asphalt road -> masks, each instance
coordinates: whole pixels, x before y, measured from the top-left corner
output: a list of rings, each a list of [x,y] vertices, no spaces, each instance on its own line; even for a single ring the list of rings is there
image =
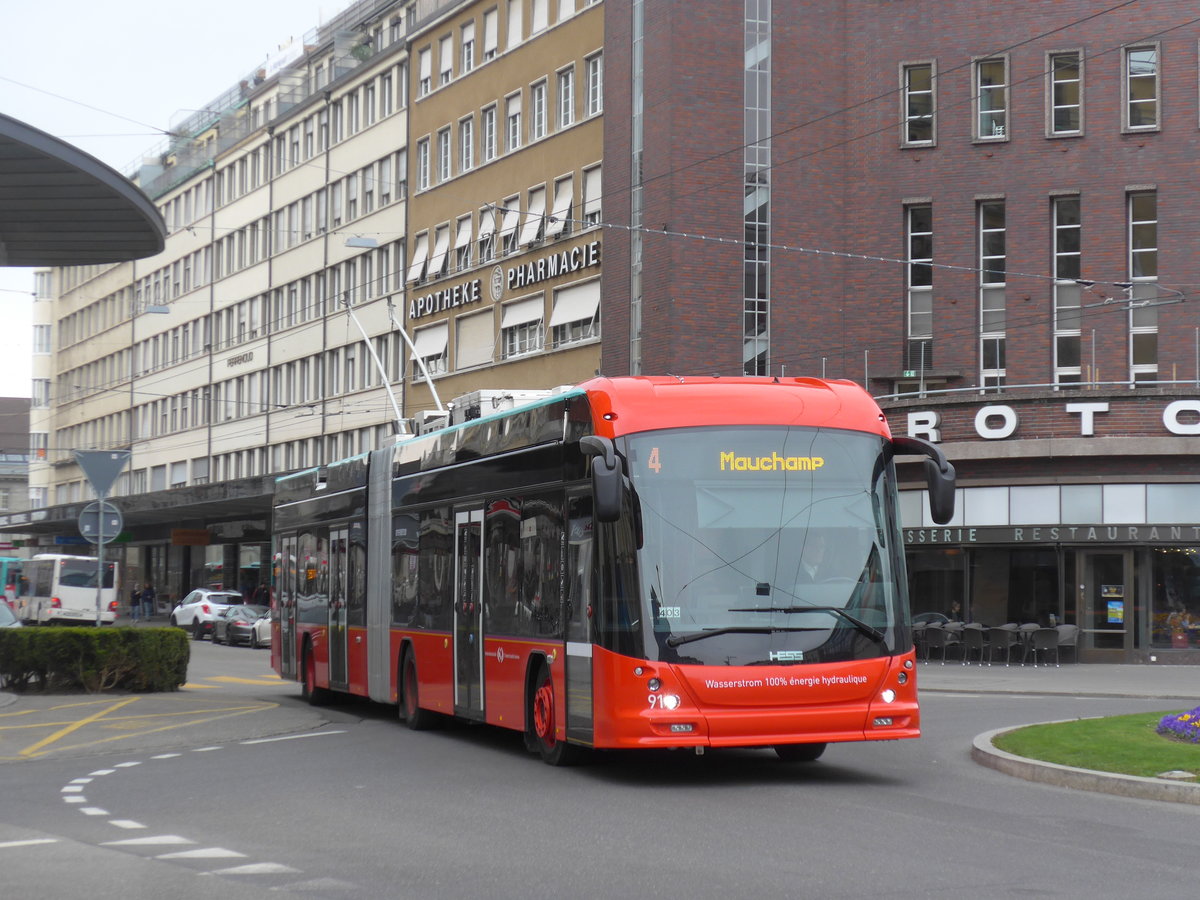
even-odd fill
[[[782,765],[770,751],[614,755],[575,769],[550,769],[525,752],[519,735],[477,726],[414,734],[395,722],[392,709],[359,702],[316,711],[300,702],[298,686],[273,681],[265,652],[203,644],[194,648],[189,687],[175,697],[224,707],[263,704],[248,713],[210,712],[211,722],[133,734],[141,726],[122,719],[117,740],[0,763],[0,873],[5,898],[232,898],[277,896],[402,898],[515,897],[1016,897],[1195,897],[1196,808],[1065,790],[1014,779],[971,762],[971,739],[983,730],[1025,722],[1175,707],[1156,699],[928,690],[924,696],[924,737],[919,741],[835,746],[815,765]]]

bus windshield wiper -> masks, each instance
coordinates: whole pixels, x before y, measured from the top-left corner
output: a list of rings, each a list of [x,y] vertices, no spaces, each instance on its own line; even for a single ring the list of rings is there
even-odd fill
[[[830,613],[842,618],[852,624],[857,630],[878,643],[884,643],[886,639],[882,632],[852,615],[842,608],[833,606],[806,606],[746,608],[738,608],[727,610],[731,612],[756,612],[789,613],[824,612]]]
[[[728,626],[696,632],[674,635],[666,639],[667,646],[675,647],[687,643],[725,634],[769,634],[778,632],[811,631],[817,629],[798,627],[780,628],[774,627],[733,626]]]

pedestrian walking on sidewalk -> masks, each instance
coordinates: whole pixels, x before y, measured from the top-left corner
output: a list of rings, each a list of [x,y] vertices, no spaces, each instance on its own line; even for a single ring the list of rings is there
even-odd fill
[[[130,598],[130,612],[131,620],[136,622],[140,619],[142,610],[142,592],[139,587],[135,585],[131,591]]]

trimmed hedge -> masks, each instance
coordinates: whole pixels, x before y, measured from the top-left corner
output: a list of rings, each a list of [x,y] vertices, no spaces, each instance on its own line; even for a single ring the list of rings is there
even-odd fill
[[[188,635],[178,628],[86,627],[52,627],[0,628],[0,686],[14,691],[77,692],[98,693],[111,690],[141,692],[175,691],[185,682],[190,654]]]

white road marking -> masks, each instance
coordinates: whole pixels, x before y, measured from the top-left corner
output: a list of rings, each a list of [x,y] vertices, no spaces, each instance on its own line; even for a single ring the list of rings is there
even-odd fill
[[[87,798],[81,795],[67,795],[62,798],[66,803],[73,804],[87,803]]]
[[[210,874],[229,875],[282,874],[297,874],[301,871],[282,864],[272,863],[256,863],[231,868],[216,870]]]
[[[91,776],[100,776],[112,774],[117,770],[111,769],[101,769],[88,774]]]
[[[116,764],[116,768],[127,768],[136,767],[142,763],[139,761],[131,761],[127,762]]]
[[[67,785],[62,788],[61,789],[60,793],[80,793],[83,791],[83,787],[79,785]]]
[[[107,810],[99,807],[85,807],[80,810],[83,814],[91,816],[106,816],[110,814]]]
[[[113,826],[128,830],[145,829],[147,826],[134,820],[115,819],[108,822]]]
[[[341,734],[348,733],[344,730],[334,730],[302,734],[298,734],[241,741],[241,745],[250,745],[282,741]]]
[[[195,844],[196,842],[178,835],[161,835],[102,842],[102,846],[127,846],[184,845]]]
[[[246,854],[218,847],[211,847],[192,850],[175,852],[157,855],[155,859],[183,859],[190,858],[194,859],[207,858],[245,858]]]
[[[157,760],[176,758],[183,755],[180,753],[162,753],[149,758]]]
[[[58,843],[57,839],[48,839],[32,839],[4,842],[0,842],[0,849],[6,849],[23,847],[36,845]]]
[[[191,752],[200,753],[208,752],[223,749],[221,746],[208,746],[204,747],[198,748],[193,748]]]

